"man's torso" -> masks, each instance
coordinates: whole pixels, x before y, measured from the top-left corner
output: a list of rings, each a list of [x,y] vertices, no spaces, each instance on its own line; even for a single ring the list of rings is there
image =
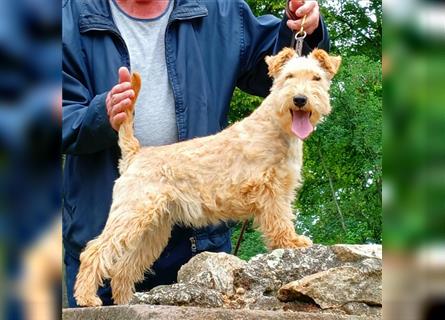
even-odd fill
[[[166,10],[157,17],[152,19],[139,19],[128,16],[114,0],[109,0],[114,21],[124,40],[129,51],[131,70],[140,73],[143,85],[139,94],[135,109],[135,119],[134,124],[135,136],[143,146],[152,146],[170,144],[178,141],[174,98],[171,86],[169,82],[165,56],[165,31],[173,5],[173,0],[169,4]]]

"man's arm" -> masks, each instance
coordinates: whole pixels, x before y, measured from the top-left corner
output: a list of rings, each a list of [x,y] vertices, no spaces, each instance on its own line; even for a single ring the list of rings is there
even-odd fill
[[[238,79],[237,86],[242,90],[250,94],[266,97],[273,82],[268,76],[268,70],[263,58],[267,55],[272,55],[280,51],[282,48],[290,46],[292,36],[292,32],[287,25],[288,18],[286,16],[281,20],[271,15],[267,15],[259,17],[255,17],[246,3],[242,2],[241,15],[242,24],[241,39],[241,44],[242,68]],[[329,39],[327,30],[322,18],[320,17],[318,28],[310,35],[306,37],[303,49],[303,54],[308,54],[313,48],[329,49]]]
[[[98,152],[117,144],[117,134],[111,127],[106,107],[106,99],[108,92],[103,93],[92,97],[88,89],[74,76],[63,70],[63,103],[62,114],[63,118],[62,133],[62,153],[78,155]]]
[[[117,133],[111,127],[107,110],[106,105],[107,92],[96,95],[91,87],[89,75],[80,41],[80,35],[77,29],[77,22],[79,13],[75,13],[74,9],[66,1],[63,6],[62,67],[63,93],[62,110],[62,153],[77,155],[95,153],[106,149],[117,144]]]

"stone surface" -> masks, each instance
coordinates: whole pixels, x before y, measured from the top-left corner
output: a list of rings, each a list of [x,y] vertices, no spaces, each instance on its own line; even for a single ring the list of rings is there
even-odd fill
[[[258,255],[251,259],[244,268],[235,270],[235,274],[234,283],[235,287],[244,287],[247,291],[246,298],[253,300],[260,301],[262,296],[270,296],[275,294],[279,288],[290,282],[298,280],[310,275],[320,272],[343,266],[355,266],[365,272],[376,271],[381,273],[381,245],[343,245],[329,246],[315,245],[305,249],[278,249],[266,254]],[[381,278],[377,281],[381,289]]]
[[[369,258],[375,258],[382,259],[382,245],[355,245],[339,244],[331,246],[331,248],[337,257],[340,261],[349,262],[357,262]]]
[[[375,317],[380,318],[382,317],[382,308],[379,306],[371,306],[365,303],[359,302],[349,302],[342,306],[341,308],[346,314],[351,315],[355,315],[359,314],[359,315]]]
[[[381,246],[371,245],[341,245],[329,246],[316,245],[305,249],[278,249],[266,254],[261,254],[254,257],[247,263],[234,256],[223,253],[202,253],[196,256],[180,269],[178,276],[178,284],[154,288],[149,293],[137,293],[132,303],[212,307],[222,307],[234,309],[306,311],[316,313],[330,312],[340,314],[373,315],[379,313],[381,301],[381,273],[382,267]],[[365,305],[353,305],[354,301]]]
[[[234,294],[233,277],[233,270],[242,269],[247,263],[235,256],[224,253],[220,253],[204,252],[192,258],[186,265],[182,266],[178,273],[178,283],[186,283],[208,288],[213,289],[224,294]]]
[[[290,301],[310,298],[323,309],[340,307],[349,302],[362,302],[371,305],[382,305],[381,261],[375,258],[371,258],[364,261],[363,265],[337,267],[310,275],[298,280],[288,283],[278,290],[278,299],[282,301]]]
[[[243,287],[248,290],[260,292],[267,295],[271,292],[278,290],[281,286],[287,283],[317,272],[326,270],[330,268],[339,266],[341,263],[337,258],[336,254],[332,251],[330,247],[318,245],[304,249],[278,249],[266,254],[261,254],[254,257],[250,260],[244,268],[235,271],[235,276],[234,283],[236,287]]]
[[[223,297],[221,293],[211,289],[204,288],[191,284],[177,283],[179,284],[157,286],[148,292],[140,293],[136,293],[130,303],[133,304],[169,305],[188,306],[213,307],[223,307]]]
[[[371,317],[349,316],[330,314],[323,314],[287,311],[288,312],[278,311],[250,310],[237,310],[218,308],[219,309],[188,307],[166,306],[136,305],[129,306],[120,306],[76,309],[63,309],[62,320],[109,320],[113,319],[124,320],[144,320],[148,319],[153,320],[189,320],[187,319],[199,320],[292,320],[365,320],[378,319]]]
[[[157,287],[146,293],[136,293],[131,306],[123,306],[118,309],[102,308],[91,311],[84,309],[76,311],[66,311],[65,319],[177,319],[242,319],[381,319],[381,291],[382,255],[381,246],[373,245],[341,245],[329,246],[315,245],[305,249],[278,249],[266,254],[260,254],[246,262],[226,253],[202,253],[196,256],[180,269],[177,284]],[[167,313],[166,306],[147,306],[149,305],[171,305],[183,307],[171,309],[172,314]]]

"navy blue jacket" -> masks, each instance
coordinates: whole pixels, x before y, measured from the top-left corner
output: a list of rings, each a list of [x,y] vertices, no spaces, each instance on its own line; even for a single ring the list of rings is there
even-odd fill
[[[130,67],[128,50],[112,18],[108,0],[65,0],[63,6],[63,125],[62,150],[67,155],[64,168],[63,209],[63,236],[65,249],[76,257],[88,241],[100,233],[106,221],[111,202],[113,183],[118,176],[117,163],[120,155],[116,132],[111,128],[105,108],[105,99],[108,92],[118,81],[117,69],[121,66]],[[286,19],[281,20],[271,15],[256,18],[243,0],[175,0],[165,35],[165,50],[168,74],[174,94],[179,141],[216,133],[226,127],[228,108],[235,86],[251,94],[267,96],[271,84],[263,57],[278,52],[282,47],[289,46],[292,34],[286,25]],[[174,228],[169,248],[175,247],[172,243],[186,243],[192,252],[208,250],[230,250],[230,232],[226,223],[197,230],[178,227]],[[314,34],[308,37],[303,51],[307,53],[314,47],[328,49],[329,42],[326,28],[321,20],[320,26]],[[173,250],[168,255],[181,255],[185,253]]]

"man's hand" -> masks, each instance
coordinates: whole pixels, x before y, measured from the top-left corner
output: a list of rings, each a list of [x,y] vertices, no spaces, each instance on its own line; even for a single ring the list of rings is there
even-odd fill
[[[317,0],[286,0],[289,1],[289,10],[294,16],[293,18],[288,12],[288,17],[287,26],[292,30],[298,32],[301,28],[302,19],[306,14],[306,20],[304,24],[304,31],[309,35],[313,33],[318,27],[319,23],[319,6]]]
[[[119,83],[112,88],[108,94],[106,100],[106,106],[109,119],[111,125],[114,130],[118,131],[121,124],[125,121],[126,117],[125,111],[130,107],[135,94],[131,87],[131,78],[129,70],[125,67],[121,67],[119,70]]]

